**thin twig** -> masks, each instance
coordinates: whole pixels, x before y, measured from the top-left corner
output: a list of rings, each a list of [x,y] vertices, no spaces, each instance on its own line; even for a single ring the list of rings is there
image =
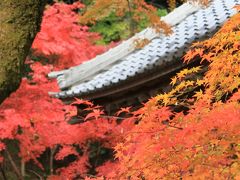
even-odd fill
[[[13,160],[13,159],[10,153],[6,148],[5,151],[8,159],[9,160],[12,167],[16,175],[19,180],[24,180],[17,166]]]
[[[182,127],[178,127],[173,125],[168,124],[167,126],[180,130],[184,130],[183,129]]]
[[[126,118],[119,117],[115,116],[110,116],[102,115],[99,117],[103,118],[110,119],[114,118],[118,120],[125,120]]]
[[[52,175],[54,171],[53,167],[54,169],[53,164],[54,155],[56,150],[56,146],[51,149],[50,150],[50,174]]]
[[[43,180],[44,178],[36,172],[32,170],[26,170],[32,173],[38,177],[40,179],[38,180]]]
[[[6,180],[7,180],[7,178],[4,170],[1,164],[0,166],[0,170],[2,174],[3,179]]]
[[[24,178],[25,176],[26,173],[25,172],[25,163],[22,159],[21,162],[21,174]]]
[[[73,124],[82,123],[86,121],[92,121],[97,119],[93,117],[94,118],[90,118],[86,120],[85,119],[85,118],[81,116],[82,117],[78,117],[73,120],[70,119],[70,124]],[[104,119],[109,120],[113,118],[117,120],[125,120],[126,118],[119,117],[113,116],[100,115],[99,118],[106,118]]]

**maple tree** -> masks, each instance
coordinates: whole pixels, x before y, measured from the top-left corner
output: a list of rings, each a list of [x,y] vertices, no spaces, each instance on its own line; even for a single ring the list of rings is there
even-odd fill
[[[240,125],[239,57],[240,13],[234,16],[211,38],[202,42],[195,43],[183,58],[185,62],[199,61],[199,66],[182,70],[173,77],[171,83],[172,87],[170,91],[152,98],[136,111],[132,111],[130,107],[122,108],[116,113],[116,117],[105,115],[102,107],[95,105],[89,101],[78,99],[70,105],[65,105],[59,99],[50,98],[47,92],[57,90],[56,82],[47,79],[47,73],[54,69],[66,68],[91,58],[109,48],[95,45],[94,41],[98,39],[100,35],[88,31],[88,27],[77,25],[80,17],[75,11],[84,5],[78,2],[70,5],[62,3],[56,3],[45,11],[42,28],[33,45],[33,52],[32,56],[35,60],[29,58],[26,62],[32,71],[22,81],[20,88],[1,104],[0,115],[0,139],[1,163],[4,164],[8,159],[19,179],[29,175],[27,164],[35,163],[51,180],[80,178],[91,179],[174,179],[178,178],[191,179],[195,178],[204,179],[236,179],[240,177],[240,163],[239,159],[240,153],[239,131]],[[102,147],[115,151],[115,159],[105,160],[95,165],[91,164],[91,157],[94,153],[98,156],[102,155],[100,147],[93,153],[90,146],[96,142]],[[12,160],[12,148],[8,145],[9,141],[16,143],[19,148],[18,156],[21,163],[21,172],[18,164]],[[77,114],[76,106],[84,105],[83,111],[86,115],[81,118],[81,123],[75,124],[68,124]],[[43,153],[49,153],[48,164],[41,162]],[[88,174],[91,168],[97,171],[96,175]],[[67,161],[65,164],[59,167],[57,163]],[[126,114],[129,118],[119,118]],[[47,64],[42,56],[47,57]]]
[[[2,151],[1,162],[5,163],[4,156],[11,162],[15,173],[21,179],[28,172],[25,168],[28,163],[32,161],[48,174],[52,174],[57,172],[53,162],[57,160],[60,161],[70,155],[74,155],[76,160],[67,167],[57,170],[62,177],[86,176],[88,170],[87,165],[88,165],[89,145],[92,141],[96,141],[103,142],[102,146],[110,147],[116,141],[113,139],[119,139],[123,133],[125,128],[129,128],[126,125],[118,126],[116,121],[111,122],[106,118],[99,117],[102,111],[100,107],[96,106],[86,101],[77,101],[72,105],[64,105],[60,100],[52,98],[48,95],[48,91],[58,90],[56,82],[47,79],[47,75],[51,70],[65,68],[82,62],[93,57],[107,49],[107,47],[94,45],[94,40],[98,39],[99,35],[89,32],[87,27],[77,25],[78,15],[74,10],[84,7],[79,1],[71,5],[67,5],[63,3],[56,3],[45,11],[41,31],[37,36],[33,44],[33,48],[32,57],[36,60],[26,59],[27,66],[30,66],[31,70],[27,77],[23,78],[19,89],[15,92],[1,104],[0,115],[0,150]],[[71,125],[68,122],[70,117],[76,115],[77,111],[75,105],[78,104],[85,104],[88,108],[85,110],[90,113],[85,118],[83,124]],[[17,167],[18,165],[12,161],[12,149],[8,147],[9,141],[16,141],[19,148],[19,154],[22,172]],[[49,161],[50,170],[48,171],[41,162],[41,155],[47,151],[51,151]],[[44,62],[47,56],[48,63]],[[109,136],[104,135],[109,133]]]

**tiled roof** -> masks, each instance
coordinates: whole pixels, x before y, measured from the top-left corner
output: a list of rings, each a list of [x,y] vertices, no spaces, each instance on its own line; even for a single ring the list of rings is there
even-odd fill
[[[110,88],[119,86],[129,79],[138,77],[148,71],[148,72],[169,62],[175,61],[177,57],[181,57],[186,50],[191,44],[195,40],[206,38],[210,36],[231,16],[237,12],[233,7],[240,2],[239,0],[215,0],[206,8],[199,8],[199,6],[189,4],[185,4],[178,8],[163,19],[172,25],[173,33],[169,36],[158,35],[150,29],[147,29],[140,33],[135,37],[144,37],[144,33],[148,32],[150,34],[146,37],[151,39],[151,42],[143,48],[139,50],[135,50],[131,45],[133,41],[128,40],[124,42],[117,47],[94,59],[84,64],[63,71],[50,73],[49,76],[57,78],[60,87],[63,91],[56,93],[51,93],[52,96],[59,98],[80,97],[89,94],[98,93]],[[109,61],[100,61],[105,58]],[[121,52],[121,49],[125,49],[126,50]],[[182,17],[180,19],[177,14]]]

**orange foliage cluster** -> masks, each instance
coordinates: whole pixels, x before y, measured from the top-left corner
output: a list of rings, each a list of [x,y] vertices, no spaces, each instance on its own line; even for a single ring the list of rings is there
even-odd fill
[[[145,18],[144,13],[146,16],[149,20],[154,28],[158,31],[162,29],[167,35],[171,32],[170,28],[167,24],[160,20],[159,16],[157,14],[156,8],[148,4],[143,0],[131,0],[133,1],[127,0],[97,0],[82,16],[80,20],[80,23],[85,24],[93,24],[97,21],[107,16],[112,12],[114,12],[120,17],[124,16],[129,13],[132,19],[137,22],[141,20],[141,18]]]
[[[228,21],[212,38],[202,42],[195,43],[187,53],[184,58],[184,62],[199,61],[202,66],[181,70],[172,80],[173,89],[167,93],[159,95],[153,98],[146,103],[143,108],[133,113],[133,116],[139,119],[139,123],[127,133],[125,139],[122,143],[118,143],[115,149],[118,162],[118,166],[114,167],[115,171],[107,174],[101,173],[109,179],[177,179],[181,178],[186,179],[240,179],[240,136],[239,132],[240,128],[240,78],[240,46],[239,42],[240,32],[240,14],[237,14]]]

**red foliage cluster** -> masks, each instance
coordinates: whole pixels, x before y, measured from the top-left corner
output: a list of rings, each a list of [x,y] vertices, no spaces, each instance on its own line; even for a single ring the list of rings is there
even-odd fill
[[[90,59],[108,49],[106,47],[94,45],[95,41],[100,38],[98,34],[92,32],[88,32],[89,28],[86,26],[81,26],[78,24],[79,20],[79,15],[75,11],[85,6],[79,2],[76,3],[69,5],[62,3],[56,3],[48,8],[44,13],[44,15],[41,28],[41,32],[37,34],[37,36],[32,46],[35,55],[42,55],[49,58],[54,64],[54,68],[58,68],[60,69],[67,68],[72,66],[81,64],[82,62]]]
[[[47,8],[44,14],[41,32],[37,36],[33,45],[34,50],[34,55],[42,55],[50,60],[51,64],[45,64],[28,59],[26,62],[31,68],[33,72],[28,75],[32,78],[23,78],[19,89],[3,102],[0,107],[0,151],[11,151],[7,146],[8,140],[17,140],[20,149],[19,156],[22,162],[27,163],[32,159],[40,168],[45,169],[44,164],[40,163],[39,158],[46,150],[50,150],[56,160],[63,160],[70,155],[74,155],[77,159],[62,169],[50,169],[61,175],[62,178],[80,176],[84,177],[88,171],[89,162],[88,164],[89,143],[96,141],[100,141],[105,148],[113,148],[126,130],[131,126],[125,122],[118,126],[116,119],[111,120],[101,117],[102,109],[86,101],[78,100],[72,105],[64,105],[60,100],[52,98],[48,95],[49,91],[58,90],[56,82],[48,79],[47,74],[55,68],[60,69],[78,64],[93,57],[107,49],[106,47],[94,45],[94,41],[98,38],[98,34],[88,32],[88,27],[78,25],[77,22],[79,17],[75,10],[84,6],[78,2],[71,5],[67,5],[63,3],[56,3],[52,6]],[[76,114],[76,105],[83,104],[87,106],[88,115],[83,119],[83,123],[72,125],[68,123],[69,119]],[[51,165],[54,159],[48,159]],[[81,154],[76,150],[81,148]],[[3,161],[3,155],[0,160]]]

